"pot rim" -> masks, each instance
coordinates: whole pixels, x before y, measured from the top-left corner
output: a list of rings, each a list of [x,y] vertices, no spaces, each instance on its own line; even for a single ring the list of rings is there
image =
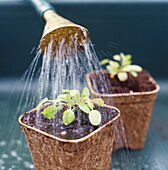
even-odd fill
[[[108,71],[106,70],[94,70],[96,71],[92,71],[86,74],[86,79],[88,83],[88,85],[90,89],[91,93],[92,93],[98,96],[103,97],[116,97],[131,96],[146,95],[153,94],[157,93],[160,89],[160,87],[152,77],[151,75],[150,77],[150,81],[155,85],[156,89],[151,91],[144,92],[140,92],[126,93],[109,94],[103,94],[95,92],[91,83],[90,79],[90,75],[93,73],[97,72],[101,72],[108,73]]]
[[[23,126],[27,128],[35,131],[51,138],[58,140],[59,142],[72,143],[77,143],[82,142],[93,136],[93,135],[97,133],[102,129],[108,125],[114,122],[120,117],[120,113],[119,109],[116,108],[116,107],[104,104],[104,106],[109,108],[114,109],[118,112],[118,115],[111,120],[109,121],[105,124],[100,127],[86,136],[78,139],[64,139],[57,137],[53,135],[51,135],[45,132],[35,128],[27,125],[23,123],[22,122],[21,120],[23,116],[23,113],[19,118],[19,123]],[[33,109],[27,112],[35,111],[36,109],[37,108]]]

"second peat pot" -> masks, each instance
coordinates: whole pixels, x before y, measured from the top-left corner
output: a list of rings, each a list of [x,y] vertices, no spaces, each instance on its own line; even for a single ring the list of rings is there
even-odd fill
[[[119,55],[114,56],[115,59],[119,60],[122,66],[122,71],[121,76],[115,69],[121,68],[117,62],[110,61],[111,65],[106,67],[109,70],[99,70],[88,73],[86,76],[87,81],[93,98],[98,97],[103,99],[106,104],[115,106],[120,110],[121,114],[121,118],[116,129],[116,135],[114,143],[114,149],[125,148],[127,147],[134,150],[143,149],[146,138],[148,128],[153,107],[154,101],[156,97],[159,90],[159,87],[155,80],[151,77],[149,73],[143,70],[137,65],[129,65],[130,63],[131,56],[129,55],[124,56],[122,53],[121,56]],[[103,64],[108,62],[110,60],[106,59],[102,61]],[[117,73],[114,75],[111,73]],[[135,69],[133,71],[130,69]],[[123,64],[125,61],[125,65]],[[112,70],[110,67],[112,66]],[[136,73],[136,69],[138,70]]]

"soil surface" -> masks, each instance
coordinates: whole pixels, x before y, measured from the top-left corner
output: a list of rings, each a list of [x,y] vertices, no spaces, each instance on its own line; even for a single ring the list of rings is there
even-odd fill
[[[156,87],[154,83],[150,80],[150,74],[146,71],[142,70],[144,71],[138,72],[138,77],[133,77],[129,72],[128,75],[128,80],[123,82],[119,81],[118,77],[116,75],[114,78],[110,78],[110,73],[104,73],[103,71],[95,73],[91,73],[90,77],[91,83],[93,87],[94,91],[95,91],[102,94],[109,94],[124,93],[143,92],[152,91],[156,89]]]
[[[100,125],[98,126],[93,126],[89,121],[88,114],[85,113],[80,110],[78,110],[75,114],[75,119],[72,123],[68,125],[64,125],[63,121],[62,120],[62,114],[63,110],[60,111],[56,113],[54,117],[50,119],[47,118],[43,115],[41,113],[47,106],[42,109],[38,111],[32,111],[24,113],[21,121],[25,124],[45,132],[47,133],[63,139],[78,139],[88,135],[89,134],[104,124],[111,120],[118,115],[118,112],[114,109],[113,109],[106,107],[101,107],[95,106],[97,110],[99,110],[102,116],[102,120]],[[51,105],[50,103],[48,106]]]

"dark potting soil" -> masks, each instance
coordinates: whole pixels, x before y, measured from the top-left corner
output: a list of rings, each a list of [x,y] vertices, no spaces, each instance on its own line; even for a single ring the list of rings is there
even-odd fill
[[[89,134],[101,126],[105,124],[109,121],[111,120],[118,115],[118,112],[114,109],[113,109],[106,107],[101,108],[103,107],[96,106],[96,110],[97,108],[100,112],[102,116],[102,120],[100,125],[98,126],[93,126],[89,121],[88,114],[85,113],[80,110],[77,110],[79,111],[75,113],[75,119],[72,123],[68,125],[64,125],[63,121],[62,120],[62,114],[63,110],[60,111],[55,114],[53,118],[49,119],[47,118],[43,115],[41,113],[47,106],[42,109],[38,111],[32,111],[24,113],[21,121],[25,124],[45,132],[47,133],[63,139],[78,139],[88,135]]]
[[[150,80],[150,75],[147,71],[143,70],[144,71],[138,72],[138,77],[133,77],[129,72],[128,75],[128,80],[123,82],[119,81],[118,77],[116,75],[114,78],[110,78],[110,73],[107,72],[105,73],[102,71],[95,73],[96,72],[91,73],[90,77],[91,83],[93,87],[94,91],[95,91],[102,94],[110,94],[123,93],[142,92],[152,91],[156,89],[156,87],[154,83]]]

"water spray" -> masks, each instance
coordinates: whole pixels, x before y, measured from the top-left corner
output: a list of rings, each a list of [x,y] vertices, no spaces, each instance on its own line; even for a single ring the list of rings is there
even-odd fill
[[[66,55],[73,55],[74,52],[77,44],[77,48],[79,52],[83,49],[84,43],[85,43],[89,42],[90,38],[90,37],[89,33],[87,29],[79,25],[73,23],[57,14],[56,11],[53,6],[44,0],[30,0],[30,1],[35,8],[39,15],[44,19],[46,23],[44,29],[43,34],[40,41],[39,46],[41,49],[43,53],[47,50],[49,43],[52,42],[52,57],[56,57],[56,51],[59,51],[60,42],[62,43],[66,51],[66,48],[71,49],[70,52],[68,49],[68,54]]]

